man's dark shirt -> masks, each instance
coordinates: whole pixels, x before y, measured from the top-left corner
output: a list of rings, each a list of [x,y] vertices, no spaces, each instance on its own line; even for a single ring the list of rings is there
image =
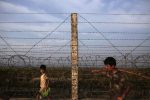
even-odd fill
[[[110,78],[110,94],[111,98],[116,98],[119,96],[122,96],[123,93],[126,89],[128,85],[127,81],[126,77],[127,78],[124,73],[120,72],[118,69],[114,69],[114,70],[107,72],[106,71],[106,75]],[[115,99],[111,99],[113,100]]]

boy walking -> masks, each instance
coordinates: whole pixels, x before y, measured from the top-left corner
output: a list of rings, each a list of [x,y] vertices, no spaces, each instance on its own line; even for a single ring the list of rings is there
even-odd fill
[[[40,81],[40,89],[37,94],[36,100],[39,100],[43,98],[48,98],[48,100],[50,100],[50,90],[49,83],[49,79],[47,75],[46,66],[45,65],[41,65],[40,67],[40,71],[41,75],[40,78],[34,78],[33,80],[38,80],[39,79]]]

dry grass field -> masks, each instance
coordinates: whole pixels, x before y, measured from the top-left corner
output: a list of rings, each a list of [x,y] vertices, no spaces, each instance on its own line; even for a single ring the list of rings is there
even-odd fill
[[[31,98],[35,97],[36,93],[37,90],[38,92],[39,85],[39,81],[31,82],[32,78],[41,76],[40,75],[39,70],[38,68],[29,67],[27,68],[0,68],[0,96],[3,97],[8,97],[13,98],[9,100],[20,100],[18,99],[12,99],[15,98],[25,98],[21,100],[26,100],[27,97]],[[92,74],[91,72],[92,68],[79,68],[79,98],[82,100],[97,100],[95,99],[87,99],[90,98],[101,98],[102,100],[108,97],[108,93],[109,87],[108,88],[109,81],[107,78],[99,74]],[[51,86],[51,93],[53,99],[54,97],[54,100],[64,99],[65,100],[71,96],[71,69],[69,68],[61,68],[51,67],[53,68],[48,68],[48,74],[51,81],[50,88]],[[138,76],[127,74],[128,78],[128,80],[133,86],[132,85],[132,90],[129,95],[128,98],[130,100],[146,100],[150,99],[150,80],[145,79]],[[146,76],[150,76],[150,68],[132,69],[129,68],[125,70],[127,70],[138,73],[141,73]],[[30,100],[32,99],[27,99]]]

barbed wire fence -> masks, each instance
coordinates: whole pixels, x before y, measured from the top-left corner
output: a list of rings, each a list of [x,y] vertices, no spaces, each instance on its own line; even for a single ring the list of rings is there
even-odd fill
[[[149,14],[110,14],[90,13],[80,13],[79,15],[79,19],[78,23],[80,28],[80,25],[86,25],[86,27],[91,27],[91,31],[80,31],[79,29],[79,36],[84,34],[88,34],[88,38],[79,38],[79,43],[82,44],[78,46],[84,49],[79,51],[84,53],[80,53],[87,56],[83,57],[82,55],[79,59],[84,58],[90,57],[94,59],[92,59],[87,62],[89,62],[100,56],[101,57],[105,55],[108,56],[111,54],[114,54],[114,56],[118,56],[119,52],[121,55],[118,59],[122,58],[121,61],[123,63],[132,62],[133,65],[129,65],[132,67],[135,67],[137,61],[135,60],[143,59],[147,58],[146,62],[149,58],[149,45],[141,45],[144,43],[149,43],[149,35],[148,31],[142,32],[133,31],[133,30],[127,32],[127,30],[123,31],[101,31],[104,26],[105,29],[105,25],[112,26],[114,25],[118,26],[122,25],[122,27],[127,25],[132,26],[137,26],[137,27],[142,24],[143,26],[147,27],[150,23],[148,22],[139,22],[133,21],[137,16],[142,18],[149,17]],[[64,45],[65,47],[69,49],[68,51],[64,50],[61,50],[61,46],[62,46],[63,49],[63,45],[59,45],[54,44],[45,42],[49,40],[54,41],[70,41],[70,29],[64,30],[56,30],[63,24],[67,24],[69,29],[70,21],[65,20],[61,22],[62,21],[25,21],[21,20],[23,21],[0,21],[1,26],[5,26],[5,24],[10,24],[14,25],[19,24],[29,26],[27,25],[44,24],[60,24],[53,30],[24,30],[16,29],[10,30],[9,28],[5,29],[4,28],[0,29],[1,35],[1,46],[0,44],[1,50],[1,66],[7,66],[7,64],[2,62],[7,62],[8,66],[11,66],[13,62],[12,58],[15,59],[22,59],[23,61],[23,65],[27,66],[32,65],[30,59],[33,63],[37,59],[42,59],[40,58],[46,59],[46,56],[42,57],[37,56],[35,60],[33,62],[33,58],[35,58],[35,55],[52,53],[54,55],[58,54],[58,53],[66,55],[68,54],[68,56],[63,58],[54,58],[58,64],[60,61],[59,59],[63,60],[67,59],[70,53],[70,44]],[[58,15],[67,15],[70,13],[0,13],[1,15],[6,16],[12,15],[14,16],[18,16],[27,15],[25,16],[34,15]],[[109,16],[114,17],[119,17],[117,18],[124,16],[130,18],[130,21],[126,22],[121,20],[122,21],[110,21],[109,22],[110,18]],[[109,20],[108,21],[89,21],[83,16],[97,16],[101,17],[105,20]],[[18,37],[17,34],[23,34],[27,34],[25,33],[44,34],[48,33],[46,34],[48,35],[41,37],[19,36]],[[116,45],[112,42],[127,42],[125,41],[130,42],[139,42],[139,45],[135,45],[129,46],[129,44],[125,45]],[[25,42],[18,42],[23,44],[11,43],[10,42],[14,40],[15,41],[33,41],[31,42],[38,41],[34,43],[36,44],[25,44]],[[51,34],[68,34],[68,37],[57,37],[56,35],[51,37]],[[96,42],[105,42],[107,41],[109,43],[97,44],[87,44],[85,43]],[[85,53],[84,51],[87,51],[86,50],[90,51],[93,53],[89,57],[89,53]],[[60,47],[56,53],[54,48],[57,48],[55,47]],[[147,68],[149,65],[149,61],[143,64],[148,65]],[[100,38],[95,38],[94,36],[97,36],[95,35],[99,35]],[[130,56],[128,55],[133,56],[135,57],[130,58],[125,56]],[[106,38],[110,35],[114,35],[110,38]],[[10,34],[16,34],[16,35],[11,36]],[[93,36],[93,38],[89,38],[89,36]],[[95,27],[100,26],[100,29]],[[139,36],[144,35],[144,38]],[[135,36],[139,37],[137,38],[133,37]],[[25,59],[27,59],[27,62],[25,62]],[[107,18],[104,19],[103,16]],[[94,51],[91,49],[95,49]],[[28,63],[27,65],[24,63]],[[53,48],[50,50],[48,49]],[[18,52],[19,54],[16,53]],[[70,61],[69,59],[68,62]],[[129,61],[124,61],[127,60]],[[97,17],[95,19],[93,18],[95,20]]]
[[[7,20],[0,20],[0,66],[4,68],[22,68],[27,67],[34,68],[39,66],[42,64],[46,64],[50,70],[50,74],[55,68],[59,68],[58,73],[60,74],[54,78],[62,76],[60,79],[63,79],[58,85],[56,90],[62,89],[61,91],[63,94],[63,90],[67,88],[67,96],[71,91],[68,87],[72,84],[69,84],[71,76],[70,71],[71,71],[71,56],[70,58],[71,51],[70,46],[71,38],[70,13],[9,13],[5,12],[0,14],[2,18],[7,17],[11,15],[13,19]],[[149,30],[150,20],[150,14],[111,14],[89,13],[79,13],[78,18],[79,56],[79,68],[82,69],[87,68],[103,67],[103,61],[106,57],[111,56],[115,57],[117,60],[117,67],[132,68],[149,68],[150,64],[150,35]],[[50,18],[54,16],[58,18],[54,20],[40,20],[37,18],[42,16],[46,16]],[[84,77],[92,76],[92,74],[87,74],[79,73],[79,76]],[[86,87],[82,88],[78,91],[86,91]],[[67,80],[66,85],[59,85],[62,83]],[[90,91],[94,91],[92,89],[96,89],[91,87]],[[15,17],[18,17],[20,20],[16,20]],[[64,71],[68,67],[70,70]],[[24,16],[28,18],[23,19]],[[34,21],[32,17],[35,17]]]

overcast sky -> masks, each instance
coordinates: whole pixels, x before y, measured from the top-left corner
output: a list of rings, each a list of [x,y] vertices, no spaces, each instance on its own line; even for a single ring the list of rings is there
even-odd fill
[[[32,56],[45,56],[43,57],[55,56],[57,52],[64,52],[64,51],[68,52],[67,54],[63,53],[56,55],[61,57],[62,55],[69,56],[70,52],[69,53],[70,47],[67,45],[70,45],[71,35],[70,30],[71,32],[70,19],[70,13],[79,13],[78,18],[79,24],[78,22],[79,44],[82,47],[79,47],[79,53],[86,55],[85,50],[89,54],[99,55],[98,53],[102,54],[106,54],[114,56],[121,53],[124,55],[131,52],[135,49],[140,53],[149,53],[150,48],[146,47],[141,48],[137,46],[150,46],[149,42],[150,32],[150,27],[149,29],[150,23],[150,0],[0,0],[0,34],[15,51],[19,54],[26,54]],[[8,46],[1,46],[0,49],[6,54],[15,54],[13,50]],[[32,48],[30,53],[26,52],[36,43],[38,45]],[[47,38],[40,42],[39,41],[48,34],[51,34]],[[6,45],[6,41],[5,43],[1,38],[0,43],[2,45]],[[29,39],[17,39],[13,37],[24,38],[31,38]],[[39,22],[57,22],[55,23],[37,23]],[[43,46],[45,45],[61,45],[59,46]],[[15,45],[25,45],[23,46],[13,46]],[[65,20],[66,23],[60,24]],[[59,31],[68,31],[66,32],[57,32]],[[51,30],[52,31],[56,30],[52,34]],[[32,38],[39,38],[37,39],[30,39]],[[122,14],[120,15],[114,15],[116,14]],[[141,13],[143,15],[137,15]],[[54,38],[52,39],[46,39],[48,38]],[[99,40],[93,40],[95,39],[101,39]],[[100,45],[95,47],[94,45]],[[126,46],[124,47],[118,47],[120,46]],[[126,47],[130,45],[132,47]],[[89,13],[91,14],[84,14]]]

